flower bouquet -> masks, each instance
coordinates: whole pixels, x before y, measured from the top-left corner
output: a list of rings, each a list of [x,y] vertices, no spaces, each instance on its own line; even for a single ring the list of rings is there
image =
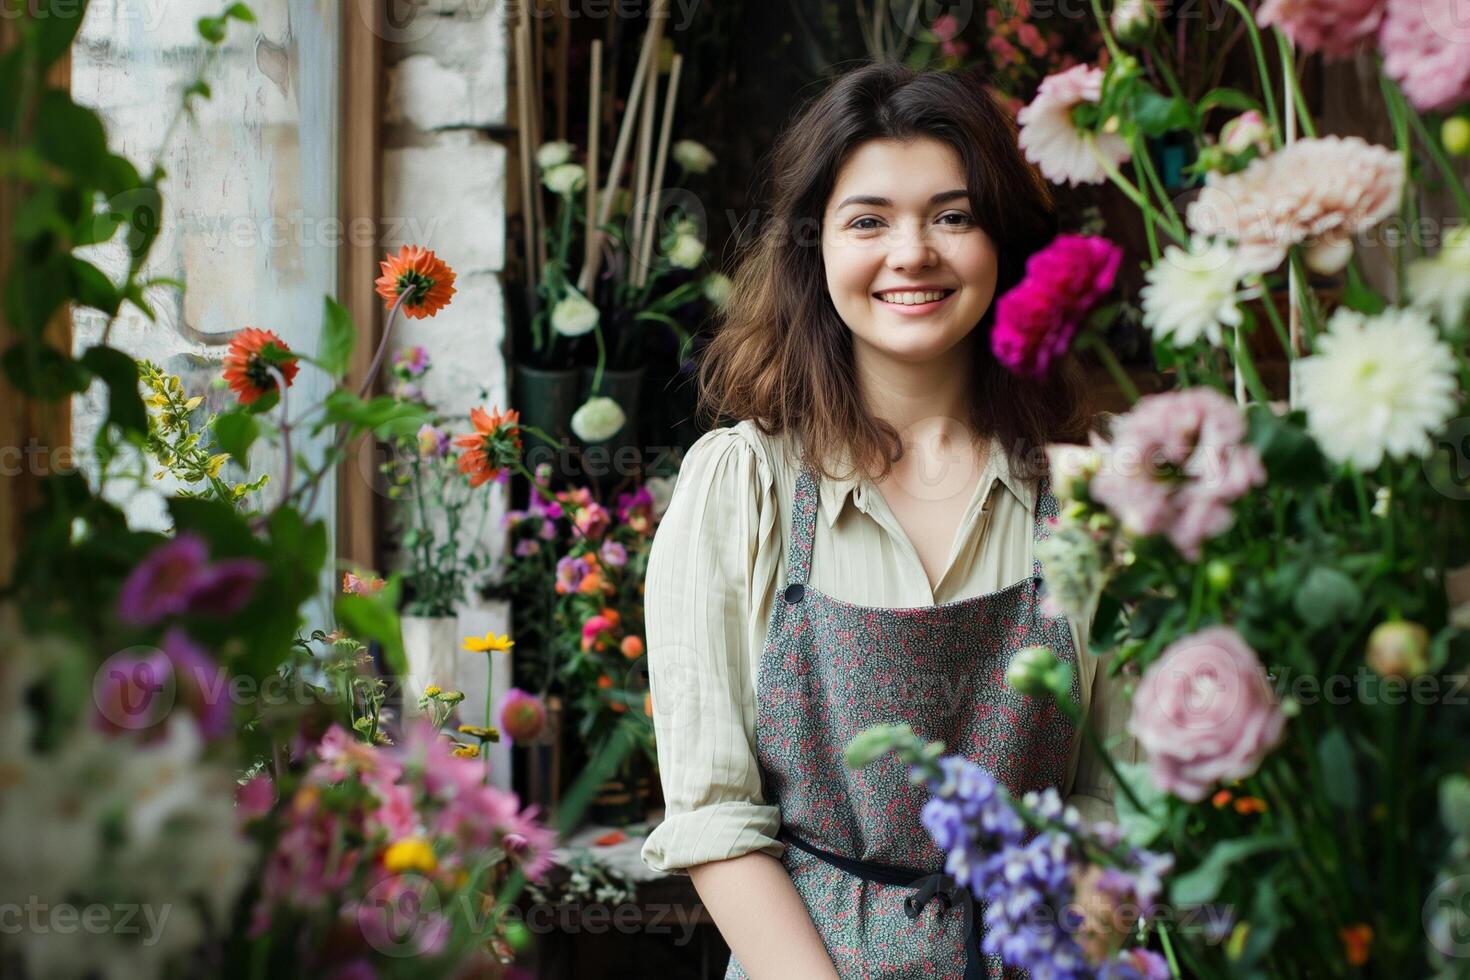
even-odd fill
[[[1470,495],[1463,452],[1470,300],[1470,201],[1452,164],[1470,91],[1470,37],[1435,28],[1466,4],[1363,3],[1331,8],[1268,1],[1255,11],[1231,0],[1259,64],[1259,97],[1233,88],[1186,100],[1159,58],[1146,73],[1099,3],[1094,8],[1110,55],[1107,68],[1079,66],[1047,79],[1021,115],[1020,146],[1054,182],[1113,182],[1138,206],[1150,243],[1141,305],[1157,362],[1179,380],[1176,389],[1139,398],[1101,339],[1121,254],[1100,236],[1066,234],[1031,258],[1023,282],[999,299],[991,349],[1013,372],[1044,380],[1057,360],[1084,346],[1097,351],[1133,404],[1086,445],[1053,447],[1049,480],[1063,507],[1039,553],[1045,567],[1045,614],[1089,618],[1092,650],[1127,692],[1128,726],[1146,761],[1126,766],[1095,745],[1114,775],[1117,825],[1088,826],[1049,795],[1016,799],[981,770],[892,728],[871,730],[849,748],[854,766],[896,749],[933,793],[923,819],[957,881],[984,907],[986,952],[1041,976],[1466,976],[1466,847],[1470,716],[1461,689],[1470,657]],[[1395,146],[1318,133],[1295,81],[1300,53],[1330,58],[1356,52],[1377,72]],[[1145,139],[1169,134],[1197,144],[1203,188],[1185,207],[1168,195],[1143,148]],[[1392,219],[1417,221],[1420,188],[1445,186],[1454,210],[1433,254],[1406,254],[1395,236],[1368,234]],[[1047,648],[1029,648],[1012,660],[1007,682],[1028,697],[1053,698],[1080,723],[1067,668]],[[1259,328],[1273,331],[1290,366],[1282,399],[1262,382],[1248,341]],[[1376,288],[1364,266],[1364,249],[1391,249],[1392,283]],[[1218,108],[1234,115],[1216,134],[1207,122]],[[1288,301],[1284,317],[1270,297],[1279,289]],[[1287,70],[1268,71],[1271,49]]]

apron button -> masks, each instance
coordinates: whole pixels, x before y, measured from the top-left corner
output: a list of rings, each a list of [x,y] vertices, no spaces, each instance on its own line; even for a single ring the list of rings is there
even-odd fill
[[[804,595],[804,585],[800,583],[792,583],[786,589],[784,594],[785,600],[789,603],[794,604],[801,601]]]

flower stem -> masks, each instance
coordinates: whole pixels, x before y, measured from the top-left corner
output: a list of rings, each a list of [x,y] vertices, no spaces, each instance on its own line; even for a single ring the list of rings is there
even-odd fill
[[[1307,138],[1315,138],[1317,134],[1296,76],[1296,64],[1290,40],[1282,33],[1278,31],[1276,35],[1279,56],[1283,67],[1289,90],[1287,97],[1293,100],[1296,106],[1297,120]]]
[[[373,359],[358,391],[358,399],[366,396],[377,376],[387,351],[389,340],[399,311],[410,291],[403,291],[395,299],[388,316],[383,333]]]
[[[1241,0],[1226,0],[1226,3],[1237,11],[1244,21],[1249,35],[1260,80],[1273,138],[1273,144],[1278,147],[1281,145],[1280,134],[1280,123],[1273,89],[1261,37],[1251,13]]]
[[[1270,401],[1270,396],[1260,379],[1249,352],[1248,346],[1240,328],[1236,327],[1232,331],[1237,367],[1243,376],[1248,390],[1257,401],[1264,404]]]
[[[1073,348],[1077,350],[1091,349],[1095,351],[1113,379],[1128,399],[1130,404],[1136,403],[1140,397],[1139,392],[1105,341],[1094,333],[1081,334]]]

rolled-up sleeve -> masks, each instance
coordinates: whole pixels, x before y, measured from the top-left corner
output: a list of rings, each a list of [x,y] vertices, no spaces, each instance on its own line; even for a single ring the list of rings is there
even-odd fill
[[[771,472],[752,442],[738,430],[728,426],[705,433],[687,452],[650,550],[644,593],[650,687],[660,776],[666,803],[665,819],[646,838],[640,854],[647,866],[663,873],[688,874],[688,867],[760,850],[779,858],[786,846],[775,838],[780,825],[779,807],[764,803],[755,749],[755,703],[752,638],[761,634],[751,628],[774,581],[780,542]]]
[[[1090,624],[1072,620],[1083,683],[1083,706],[1088,724],[1097,733],[1116,761],[1131,763],[1138,761],[1139,749],[1137,742],[1126,730],[1129,703],[1124,688],[1125,678],[1108,676],[1108,661],[1097,657],[1089,651]],[[1091,821],[1117,821],[1114,799],[1116,782],[1102,757],[1088,739],[1082,738],[1074,780],[1067,802],[1076,807],[1082,816]]]

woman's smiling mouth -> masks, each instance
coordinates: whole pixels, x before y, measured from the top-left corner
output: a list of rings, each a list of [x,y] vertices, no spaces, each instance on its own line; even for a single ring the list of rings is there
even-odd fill
[[[925,315],[943,306],[957,291],[953,289],[922,289],[920,290],[888,290],[872,294],[883,306],[903,315]]]

